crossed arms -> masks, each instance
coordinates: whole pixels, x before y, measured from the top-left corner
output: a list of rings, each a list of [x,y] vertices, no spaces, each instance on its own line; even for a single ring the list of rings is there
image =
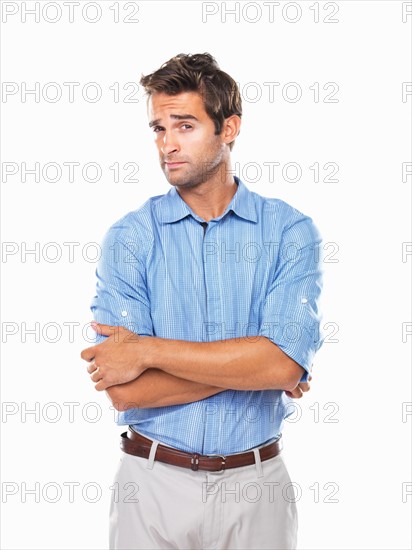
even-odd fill
[[[137,235],[123,222],[116,225],[108,232],[104,242],[105,260],[101,262],[99,269],[100,291],[104,296],[100,305],[98,300],[93,307],[101,309],[100,318],[119,320],[119,316],[107,315],[107,303],[120,304],[126,309],[131,309],[139,327],[136,333],[119,326],[96,324],[94,329],[107,339],[83,351],[81,357],[89,363],[87,370],[98,391],[106,390],[115,407],[119,410],[182,404],[200,400],[226,390],[282,390],[292,397],[299,397],[310,388],[308,382],[300,382],[321,342],[317,337],[318,317],[317,300],[321,287],[321,273],[316,252],[319,248],[321,239],[312,221],[293,210],[289,211],[277,223],[283,227],[279,248],[283,250],[299,245],[296,258],[281,260],[273,274],[262,309],[260,321],[263,327],[268,320],[275,327],[271,336],[258,335],[208,342],[196,342],[155,337],[150,323],[150,304],[145,281],[145,251],[143,246],[135,251],[134,264],[120,264],[112,254],[113,246],[138,239],[145,244],[145,239]],[[288,335],[285,329],[289,322],[300,329],[298,341]],[[279,310],[279,305],[286,301],[291,304],[287,312]]]
[[[187,403],[200,400],[228,389],[241,390],[255,390],[276,389],[286,391],[289,396],[298,398],[310,388],[309,383],[299,383],[304,369],[267,338],[262,336],[238,338],[211,342],[194,342],[166,339],[148,336],[141,337],[124,328],[95,324],[95,330],[108,338],[103,342],[82,351],[81,358],[89,362],[87,369],[97,391],[105,390],[117,411],[135,407],[155,407]]]

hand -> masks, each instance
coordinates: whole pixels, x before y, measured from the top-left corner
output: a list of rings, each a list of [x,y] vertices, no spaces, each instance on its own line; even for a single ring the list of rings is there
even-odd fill
[[[86,349],[82,351],[81,358],[89,362],[87,369],[91,379],[95,384],[95,389],[101,391],[111,386],[128,382],[133,380],[140,376],[146,369],[144,361],[147,356],[150,337],[141,337],[123,327],[118,327],[94,323],[92,323],[92,327],[96,330],[97,333],[108,337],[104,342]]]
[[[292,391],[285,391],[285,392],[288,397],[295,398],[300,398],[302,397],[304,392],[306,392],[310,390],[310,383],[309,383],[312,379],[312,375],[309,375],[308,380],[308,382],[302,382],[297,385]]]

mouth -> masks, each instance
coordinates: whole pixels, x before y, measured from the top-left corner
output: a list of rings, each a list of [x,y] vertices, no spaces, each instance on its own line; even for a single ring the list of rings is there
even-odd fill
[[[184,162],[171,162],[165,161],[165,166],[169,169],[174,169],[178,168],[184,164],[186,163]]]

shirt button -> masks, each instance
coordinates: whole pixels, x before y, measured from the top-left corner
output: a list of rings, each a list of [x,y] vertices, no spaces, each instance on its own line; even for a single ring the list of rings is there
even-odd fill
[[[308,302],[307,298],[302,298],[301,301],[302,304],[306,304]]]
[[[121,313],[122,318],[123,317],[126,317],[128,315],[127,311],[123,310]]]

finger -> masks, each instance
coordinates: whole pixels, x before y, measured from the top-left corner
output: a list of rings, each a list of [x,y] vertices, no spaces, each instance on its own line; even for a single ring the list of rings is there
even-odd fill
[[[312,375],[310,374],[308,378],[308,382],[310,382],[312,379]]]
[[[92,328],[100,335],[106,336],[110,336],[114,334],[116,330],[119,330],[119,327],[107,325],[99,323],[92,321],[91,324]]]
[[[302,391],[299,387],[299,385],[296,389],[295,387],[294,393],[293,391],[294,395],[293,397],[296,399],[298,399],[302,397],[303,396],[303,392]]]
[[[97,367],[95,363],[96,362],[92,362],[88,365],[87,370],[87,372],[91,374],[92,373],[97,369]]]
[[[302,382],[304,383],[300,383],[299,386],[302,392],[306,392],[310,390],[310,384],[306,382]]]
[[[95,384],[95,389],[98,391],[102,391],[106,389],[111,385],[105,381],[103,379],[99,381]]]
[[[95,347],[97,346],[93,346],[91,347],[86,349],[82,351],[80,355],[82,359],[89,362],[93,360],[95,355]]]
[[[298,398],[302,396],[302,393],[298,385],[297,387],[290,391],[287,391],[285,390],[286,395],[291,398]]]
[[[99,370],[98,368],[90,375],[90,379],[94,382],[99,382],[101,379],[102,381],[102,374]]]

